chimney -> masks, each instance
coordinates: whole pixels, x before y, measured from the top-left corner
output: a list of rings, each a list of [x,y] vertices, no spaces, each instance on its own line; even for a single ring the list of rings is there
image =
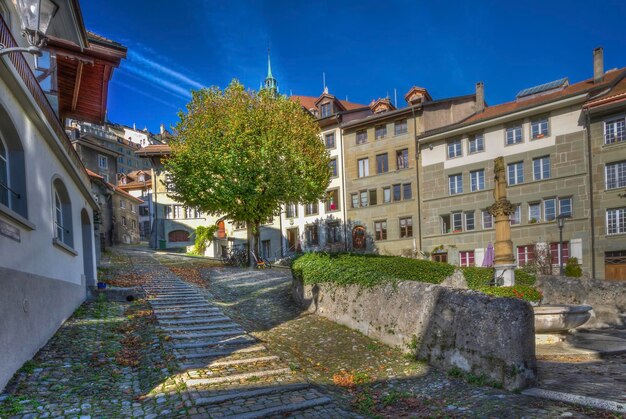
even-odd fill
[[[165,128],[164,129],[164,125],[162,122],[160,125],[160,133],[161,135],[164,134]]]
[[[485,108],[484,89],[484,84],[482,81],[476,83],[476,113],[483,112]]]
[[[603,81],[604,74],[603,51],[603,47],[598,47],[593,50],[593,63],[594,79],[594,83],[598,83]]]

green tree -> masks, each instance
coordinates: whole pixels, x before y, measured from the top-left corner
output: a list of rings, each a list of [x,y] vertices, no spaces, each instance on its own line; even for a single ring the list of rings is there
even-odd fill
[[[294,202],[312,202],[322,198],[330,180],[329,157],[319,137],[319,128],[315,120],[296,103],[283,96],[277,96],[265,91],[257,92],[248,90],[234,79],[225,90],[213,87],[193,92],[192,100],[187,106],[187,112],[180,112],[176,139],[171,142],[171,155],[164,165],[170,176],[171,197],[185,204],[213,215],[220,215],[234,221],[246,222],[248,227],[248,243],[258,252],[259,225],[269,220],[283,204]]]

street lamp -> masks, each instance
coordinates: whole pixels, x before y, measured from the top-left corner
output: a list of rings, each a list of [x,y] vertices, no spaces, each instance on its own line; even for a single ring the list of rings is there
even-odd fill
[[[560,214],[560,215],[556,217],[558,225],[560,237],[559,244],[559,258],[560,272],[560,276],[564,276],[563,263],[563,257],[562,253],[563,247],[563,237],[562,233],[566,218],[569,218],[569,215],[564,214]]]
[[[58,6],[50,0],[13,0],[15,6],[19,14],[21,21],[22,33],[26,38],[30,46],[28,47],[20,47],[6,48],[6,46],[0,43],[0,56],[13,52],[27,52],[36,55],[41,55],[41,48],[46,45],[47,41],[46,33],[49,27],[51,20],[58,9]]]

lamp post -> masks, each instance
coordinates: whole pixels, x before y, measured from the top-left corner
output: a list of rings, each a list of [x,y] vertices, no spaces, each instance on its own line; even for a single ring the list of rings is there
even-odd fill
[[[556,216],[559,230],[560,239],[559,242],[559,268],[560,276],[564,276],[562,251],[563,247],[563,235],[562,233],[566,218],[569,218],[569,215],[562,214],[558,216]]]
[[[49,27],[50,23],[58,8],[56,4],[50,0],[13,0],[21,20],[22,34],[28,40],[29,47],[18,47],[8,48],[4,45],[0,43],[0,56],[13,52],[25,52],[37,55],[41,55],[41,48],[46,45],[47,41],[46,33]]]

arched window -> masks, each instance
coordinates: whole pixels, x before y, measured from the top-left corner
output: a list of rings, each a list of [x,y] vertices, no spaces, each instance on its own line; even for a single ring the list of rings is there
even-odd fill
[[[71,202],[66,188],[63,182],[57,177],[53,182],[53,212],[54,238],[58,241],[70,247],[73,247],[72,212]]]
[[[190,236],[188,232],[183,230],[175,230],[168,233],[168,241],[171,242],[186,242],[190,241]]]
[[[358,226],[353,229],[352,234],[353,244],[353,248],[357,250],[362,250],[366,248],[366,231],[364,227],[362,226]]]
[[[0,107],[0,203],[10,209],[24,218],[28,218],[26,199],[26,178],[24,157],[24,153],[19,136],[14,126],[11,121],[11,117],[1,105]]]

